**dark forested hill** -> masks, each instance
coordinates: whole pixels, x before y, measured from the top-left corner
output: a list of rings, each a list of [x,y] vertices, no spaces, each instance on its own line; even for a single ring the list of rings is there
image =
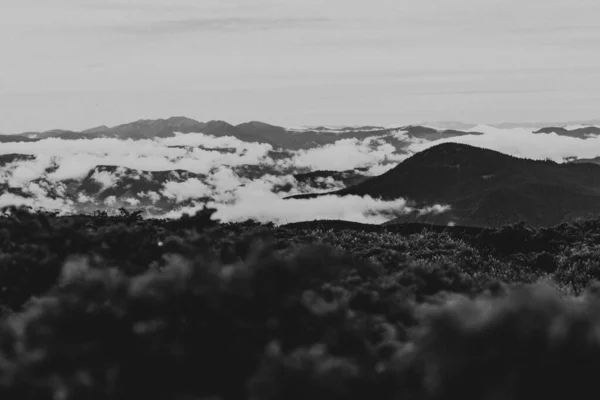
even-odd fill
[[[453,208],[448,212],[428,217],[419,217],[418,220],[439,223],[455,223],[465,225],[500,226],[504,224],[525,221],[536,226],[549,226],[568,220],[600,213],[600,166],[588,163],[582,164],[559,164],[548,161],[537,161],[513,157],[494,151],[461,144],[445,143],[416,154],[381,176],[370,179],[358,185],[335,192],[336,195],[366,195],[387,200],[405,198],[418,207],[425,207],[437,204],[447,204]],[[414,221],[414,216],[405,217]]]

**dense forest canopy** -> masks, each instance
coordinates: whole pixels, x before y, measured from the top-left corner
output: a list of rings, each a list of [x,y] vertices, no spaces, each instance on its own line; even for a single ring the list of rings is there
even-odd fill
[[[595,283],[599,276],[600,220],[583,220],[542,229],[516,224],[496,229],[445,227],[411,224],[388,227],[320,221],[277,227],[252,221],[225,224],[213,220],[214,210],[209,209],[174,220],[142,219],[139,213],[122,210],[116,217],[105,214],[64,216],[12,207],[4,209],[0,221],[0,302],[3,316],[0,334],[0,392],[5,399],[143,398],[148,399],[400,399],[582,397],[595,389],[595,367],[600,365],[600,304]]]

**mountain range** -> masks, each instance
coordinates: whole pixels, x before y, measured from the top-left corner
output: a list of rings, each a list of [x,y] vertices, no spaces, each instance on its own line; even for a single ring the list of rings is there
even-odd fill
[[[409,138],[416,138],[430,140],[480,133],[454,130],[438,130],[433,128],[421,126],[407,126],[395,128],[388,128],[372,126],[356,127],[344,127],[337,129],[318,127],[300,130],[296,129],[288,129],[256,121],[244,123],[235,126],[223,121],[200,122],[186,117],[172,117],[167,119],[141,120],[113,127],[101,126],[78,132],[74,131],[56,129],[43,132],[29,132],[7,135],[0,135],[0,143],[23,141],[37,141],[50,138],[57,138],[65,140],[107,138],[139,140],[146,139],[171,137],[178,133],[203,133],[218,137],[231,136],[246,142],[267,143],[277,149],[286,149],[291,150],[308,149],[330,144],[343,139],[362,139],[389,134],[399,130],[405,131]],[[402,148],[405,144],[398,138],[396,146]]]
[[[112,127],[100,126],[80,131],[75,131],[56,129],[43,132],[27,132],[0,136],[0,143],[23,141],[37,141],[49,138],[58,138],[66,140],[104,138],[130,139],[135,140],[170,137],[178,133],[203,133],[219,137],[224,136],[232,136],[247,142],[268,143],[275,148],[292,150],[307,149],[330,144],[342,139],[361,139],[389,134],[396,131],[404,131],[409,138],[432,140],[468,135],[477,135],[481,133],[467,129],[442,129],[419,125],[408,125],[391,128],[376,126],[348,127],[335,128],[317,127],[302,129],[291,129],[256,121],[233,125],[223,121],[200,122],[186,117],[172,117],[165,119],[145,119]],[[547,127],[539,129],[536,133],[554,133],[564,136],[583,138],[600,134],[600,126],[583,126],[567,127]],[[457,127],[466,126],[453,124]]]
[[[596,126],[578,126],[568,130],[568,127],[546,127],[538,130],[533,133],[540,134],[549,134],[553,133],[560,136],[564,136],[582,139],[599,136],[600,134],[600,127]]]
[[[386,173],[345,189],[321,194],[293,196],[289,198],[308,198],[326,195],[345,196],[349,195],[368,196],[384,200],[408,199],[410,204],[417,208],[438,204],[451,206],[449,211],[422,215],[409,214],[401,217],[390,223],[411,221],[468,226],[497,226],[524,221],[534,226],[551,226],[561,222],[600,214],[600,165],[589,163],[568,163],[560,164],[550,161],[540,161],[518,158],[490,150],[462,144],[442,143],[414,155]]]
[[[186,117],[172,117],[167,119],[141,120],[113,127],[101,126],[79,132],[63,130],[0,135],[0,143],[17,142],[34,142],[51,138],[66,140],[106,138],[136,140],[173,137],[179,134],[204,133],[218,137],[231,136],[245,142],[269,143],[273,148],[266,153],[267,163],[259,162],[228,167],[239,181],[274,179],[273,190],[283,196],[296,193],[313,193],[291,196],[287,198],[314,198],[325,194],[366,196],[387,201],[406,199],[409,206],[422,211],[437,205],[433,212],[391,213],[396,219],[390,223],[411,221],[469,226],[498,226],[512,222],[525,221],[536,226],[548,226],[566,220],[600,214],[600,158],[566,158],[563,164],[517,158],[491,150],[455,143],[443,143],[414,154],[406,149],[412,144],[430,142],[467,135],[482,135],[476,127],[467,128],[457,124],[452,125],[455,129],[444,129],[420,125],[409,125],[392,128],[382,126],[286,128],[255,121],[234,125],[221,121],[200,122]],[[43,171],[38,171],[36,156],[25,154],[2,154],[0,158],[0,193],[32,200],[40,194],[50,200],[66,201],[78,211],[91,211],[97,208],[140,207],[155,215],[208,199],[207,187],[215,193],[221,193],[209,174],[196,174],[184,170],[146,171],[109,164],[98,163],[83,177],[57,182],[49,178],[59,165],[52,164]],[[356,139],[358,143],[370,138],[380,141],[368,146],[391,145],[399,157],[375,161],[384,173],[374,177],[369,168],[342,169],[338,170],[312,168],[294,164],[295,156],[347,139]],[[600,134],[600,127],[592,125],[541,127],[532,133],[536,135],[556,135],[585,140]],[[168,148],[184,148],[189,152],[200,149],[215,153],[237,153],[238,149],[175,145]],[[32,176],[27,185],[13,185],[12,174],[18,174],[20,178]],[[338,151],[338,147],[330,147],[327,157]]]

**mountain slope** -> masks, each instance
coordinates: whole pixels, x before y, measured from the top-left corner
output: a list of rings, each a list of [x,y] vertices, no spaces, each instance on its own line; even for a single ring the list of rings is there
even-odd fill
[[[340,196],[349,195],[370,196],[387,200],[406,198],[416,207],[425,207],[437,204],[448,204],[453,208],[448,212],[416,219],[421,221],[434,219],[436,223],[455,223],[461,225],[497,226],[520,221],[525,221],[536,226],[547,226],[556,224],[562,221],[600,213],[600,166],[592,164],[559,164],[548,161],[537,161],[517,158],[494,151],[461,144],[445,143],[430,148],[411,157],[383,175],[368,180],[355,186],[332,193]],[[415,216],[407,216],[413,221]]]

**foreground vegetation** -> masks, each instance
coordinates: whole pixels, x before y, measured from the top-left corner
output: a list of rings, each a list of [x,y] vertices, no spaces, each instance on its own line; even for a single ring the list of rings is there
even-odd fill
[[[117,216],[102,214],[63,217],[8,207],[0,218],[0,303],[3,309],[0,330],[0,396],[4,399],[222,399],[280,400],[309,399],[478,399],[585,398],[595,393],[595,375],[600,363],[600,293],[595,282],[600,276],[600,220],[587,220],[545,229],[532,229],[522,224],[496,229],[430,227],[415,225],[387,229],[349,224],[308,223],[279,227],[255,223],[221,224],[212,220],[213,209],[177,220],[145,220],[124,210]]]

